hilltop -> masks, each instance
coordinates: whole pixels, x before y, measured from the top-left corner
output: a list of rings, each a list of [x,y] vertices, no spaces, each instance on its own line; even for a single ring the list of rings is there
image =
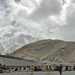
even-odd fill
[[[25,59],[39,61],[45,61],[43,60],[54,62],[61,62],[59,63],[64,62],[65,63],[66,62],[70,62],[71,63],[75,62],[75,42],[67,42],[60,40],[53,40],[47,39],[45,40],[41,40],[30,44],[26,45],[19,49],[10,54],[11,56],[18,57]]]

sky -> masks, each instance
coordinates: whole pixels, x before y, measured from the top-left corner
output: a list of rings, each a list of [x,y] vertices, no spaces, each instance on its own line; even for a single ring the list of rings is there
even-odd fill
[[[58,39],[68,41],[75,41],[75,13],[74,15],[75,11],[75,0],[0,0],[0,41],[4,40],[5,39],[11,38],[17,35],[23,34],[27,35],[31,35],[31,36],[43,39]]]

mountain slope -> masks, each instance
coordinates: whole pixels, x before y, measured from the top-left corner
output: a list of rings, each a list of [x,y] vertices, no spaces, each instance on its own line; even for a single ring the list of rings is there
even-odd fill
[[[12,37],[11,39],[8,39],[2,42],[0,42],[1,46],[0,44],[0,53],[3,54],[10,53],[26,45],[27,44],[31,43],[38,40],[39,39],[30,35],[20,34],[20,35]]]
[[[27,45],[19,49],[11,54],[12,56],[24,58],[24,59],[35,60],[39,61],[40,60],[47,60],[53,62],[73,62],[75,59],[74,60],[75,54],[75,42],[66,42],[59,40],[51,40],[47,39],[49,40],[43,40],[33,43]]]

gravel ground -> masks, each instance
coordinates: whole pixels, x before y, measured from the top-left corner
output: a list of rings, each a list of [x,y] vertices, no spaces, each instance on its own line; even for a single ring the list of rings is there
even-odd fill
[[[27,72],[19,72],[7,73],[1,73],[0,75],[60,75],[60,73],[58,72],[53,72],[55,71],[49,73],[47,72],[33,72],[35,73]],[[65,73],[64,71],[62,75],[75,75],[75,71],[66,71]]]

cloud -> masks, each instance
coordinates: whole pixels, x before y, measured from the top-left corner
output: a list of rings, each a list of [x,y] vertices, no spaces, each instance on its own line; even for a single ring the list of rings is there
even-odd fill
[[[74,31],[75,25],[74,27],[75,23],[74,21],[75,17],[74,13],[75,11],[74,0],[7,0],[8,1],[4,0],[5,1],[1,0],[0,0],[0,16],[1,14],[0,19],[0,30],[1,36],[0,34],[1,39],[2,37],[11,38],[11,36],[13,37],[17,35],[20,35],[21,33],[30,35],[36,37],[38,37],[42,39],[46,38],[55,39],[71,40],[75,40],[74,38],[73,38],[75,34]],[[63,1],[63,3],[61,2]],[[68,39],[67,37],[68,35]]]
[[[68,7],[67,5],[66,11],[67,15],[66,13],[66,22],[67,22],[65,26],[64,25],[61,27],[60,28],[58,31],[59,31],[58,34],[59,34],[61,39],[69,41],[75,41],[75,13],[74,15],[75,11],[75,2],[74,4],[73,0],[71,1],[69,0]]]
[[[30,18],[31,16],[31,19],[39,21],[37,20],[43,20],[41,19],[46,18],[50,16],[51,15],[56,15],[60,14],[61,8],[61,2],[58,0],[42,0],[42,2],[40,4],[37,8],[38,9],[34,9],[36,10],[31,14]]]
[[[64,0],[62,0],[62,3],[65,4],[67,2]]]

